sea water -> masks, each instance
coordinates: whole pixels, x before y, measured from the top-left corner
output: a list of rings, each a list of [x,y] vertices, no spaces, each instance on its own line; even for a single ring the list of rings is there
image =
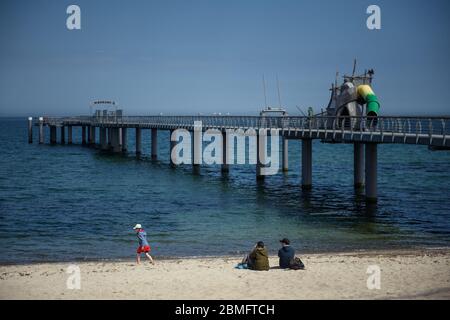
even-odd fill
[[[264,182],[256,182],[254,165],[231,165],[229,175],[222,175],[219,165],[202,166],[199,174],[194,174],[191,166],[185,165],[173,168],[169,164],[169,138],[167,130],[158,133],[158,160],[150,160],[150,130],[143,130],[143,156],[138,160],[134,153],[134,130],[128,129],[128,155],[114,155],[103,153],[96,149],[81,146],[81,129],[73,128],[74,145],[48,145],[49,133],[46,131],[46,144],[38,145],[38,128],[34,126],[34,144],[27,144],[27,118],[0,118],[0,263],[11,263],[134,258],[138,240],[131,227],[140,222],[147,231],[153,255],[159,257],[240,255],[248,251],[258,241],[263,240],[273,254],[279,248],[279,239],[287,237],[299,252],[353,251],[371,249],[414,248],[437,248],[450,247],[450,151],[430,151],[426,146],[382,144],[378,148],[378,204],[366,205],[363,195],[353,189],[353,146],[349,144],[325,144],[316,139],[313,144],[313,190],[301,191],[301,142],[289,140],[289,172],[266,177]]]

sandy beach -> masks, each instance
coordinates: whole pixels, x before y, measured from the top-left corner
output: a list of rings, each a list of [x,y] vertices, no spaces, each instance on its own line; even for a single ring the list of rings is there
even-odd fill
[[[137,265],[133,261],[119,262],[89,262],[75,263],[80,269],[80,289],[68,289],[67,284],[69,263],[52,263],[0,266],[0,299],[7,299],[450,299],[450,250],[427,250],[425,251],[403,251],[324,254],[310,254],[301,256],[306,266],[306,270],[297,271],[276,269],[277,259],[274,255],[270,261],[272,268],[269,272],[259,272],[235,269],[236,264],[240,261],[240,257],[201,258],[156,260],[154,267],[147,262]],[[373,265],[380,266],[380,289],[367,289],[368,267]]]

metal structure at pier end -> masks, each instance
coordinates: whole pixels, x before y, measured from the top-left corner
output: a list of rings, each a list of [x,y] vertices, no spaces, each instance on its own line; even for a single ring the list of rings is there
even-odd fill
[[[41,117],[36,121],[28,117],[28,139],[31,144],[33,123],[39,127],[39,143],[44,143],[44,128],[49,127],[51,145],[57,143],[57,128],[59,128],[61,143],[72,143],[72,127],[82,127],[82,145],[95,146],[101,150],[122,153],[128,151],[127,139],[129,130],[135,130],[136,148],[135,152],[138,157],[142,152],[142,130],[151,130],[151,158],[156,159],[158,155],[157,136],[159,130],[167,130],[171,131],[182,128],[194,132],[194,122],[201,121],[203,130],[214,129],[219,130],[225,138],[226,129],[241,130],[255,129],[258,135],[259,129],[278,129],[281,137],[282,171],[288,171],[288,139],[298,139],[302,141],[301,185],[303,189],[310,189],[312,185],[312,140],[318,139],[326,143],[351,143],[354,147],[354,184],[356,189],[365,186],[365,197],[368,202],[377,201],[377,144],[407,144],[424,145],[437,150],[450,150],[450,117],[437,117],[379,116],[380,104],[371,87],[373,69],[360,76],[344,76],[344,82],[339,88],[336,81],[332,88],[331,99],[326,111],[318,115],[298,116],[289,116],[285,114],[277,116],[265,114],[258,116],[161,116],[123,116],[122,111],[116,108],[112,111],[98,110],[91,116],[60,117]],[[222,172],[229,172],[228,164],[222,164]],[[257,179],[264,178],[260,174],[257,163]],[[175,143],[168,140],[172,149]],[[225,160],[227,148],[223,147]],[[198,170],[198,165],[193,166]]]

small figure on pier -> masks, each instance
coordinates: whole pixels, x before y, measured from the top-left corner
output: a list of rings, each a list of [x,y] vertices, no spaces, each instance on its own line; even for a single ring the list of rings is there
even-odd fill
[[[145,230],[143,229],[141,224],[136,224],[134,228],[133,228],[136,232],[138,239],[139,243],[139,247],[137,249],[137,253],[136,260],[137,264],[140,264],[140,260],[142,252],[143,253],[145,253],[151,264],[155,264],[152,258],[149,253],[151,249],[147,240],[147,234]]]

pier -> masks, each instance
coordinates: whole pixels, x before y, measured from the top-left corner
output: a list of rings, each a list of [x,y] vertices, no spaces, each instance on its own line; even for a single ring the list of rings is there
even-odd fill
[[[195,122],[202,121],[202,130],[214,129],[222,133],[223,141],[223,160],[227,159],[227,145],[235,142],[226,140],[226,130],[255,130],[259,142],[259,129],[278,129],[281,140],[281,171],[288,172],[288,154],[289,140],[301,140],[301,187],[307,190],[313,187],[313,140],[317,139],[327,143],[351,143],[354,147],[354,185],[356,189],[365,188],[365,197],[367,202],[377,202],[377,145],[382,144],[412,144],[425,146],[438,150],[450,150],[450,117],[375,117],[361,116],[357,117],[345,116],[333,117],[323,116],[303,117],[281,116],[128,116],[117,115],[111,116],[106,114],[90,116],[60,117],[39,117],[38,119],[28,118],[28,142],[33,143],[32,126],[39,127],[39,143],[44,144],[45,127],[49,128],[50,144],[56,144],[58,127],[60,132],[60,144],[73,144],[72,127],[80,127],[82,131],[82,144],[87,146],[114,153],[128,153],[128,130],[135,130],[136,147],[135,152],[138,157],[142,154],[142,135],[144,129],[151,134],[151,159],[157,159],[158,155],[157,135],[159,130],[167,130],[172,132],[177,129],[185,129],[195,134],[197,130]],[[259,156],[256,165],[256,179],[263,179]],[[197,160],[202,149],[197,146],[192,152],[193,159]],[[222,172],[228,172],[231,168],[224,160],[221,168]],[[193,161],[194,170],[199,170],[200,163]],[[178,142],[170,140],[170,151]],[[95,142],[98,133],[99,143]],[[171,158],[170,165],[175,166]]]

